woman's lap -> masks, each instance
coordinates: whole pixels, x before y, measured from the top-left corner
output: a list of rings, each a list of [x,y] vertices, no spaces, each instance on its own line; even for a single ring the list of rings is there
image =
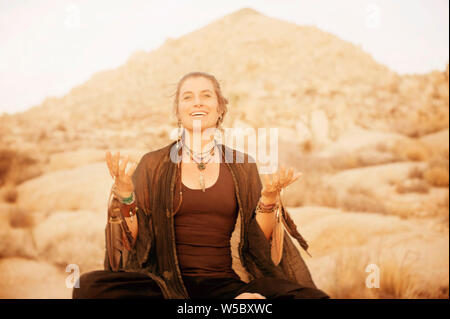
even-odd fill
[[[304,287],[296,283],[286,280],[270,277],[263,277],[254,280],[245,285],[239,292],[239,294],[244,292],[257,293],[271,299],[317,299],[330,298],[327,294],[320,290],[315,288]]]
[[[268,298],[287,298],[291,299],[314,298],[329,298],[326,294],[318,289],[303,287],[296,283],[290,281],[269,277],[262,277],[246,283],[238,279],[228,278],[215,278],[183,277],[186,288],[189,294],[191,299],[231,299],[245,292],[254,293],[258,293]],[[99,270],[83,274],[80,278],[80,288],[74,288],[73,293],[73,298],[77,299],[90,298],[88,299],[111,298],[141,298],[162,299],[163,295],[157,283],[151,278],[145,274],[134,272],[115,272]]]
[[[114,272],[101,270],[86,273],[80,276],[79,284],[79,288],[73,288],[73,293],[72,297],[75,299],[105,299],[128,298],[141,298],[162,299],[163,295],[157,283],[147,275],[136,272]]]
[[[240,280],[231,278],[206,278],[188,279],[185,283],[191,298],[226,299],[232,299],[245,292],[252,293],[258,293],[270,299],[312,299],[329,298],[329,296],[319,289],[304,287],[296,283],[286,280],[270,277],[262,277],[246,283]]]

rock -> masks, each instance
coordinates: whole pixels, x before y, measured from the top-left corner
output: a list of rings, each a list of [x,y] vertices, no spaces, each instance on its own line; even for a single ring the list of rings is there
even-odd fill
[[[79,266],[81,271],[84,272],[99,269],[103,269],[103,265],[105,249],[105,237],[106,215],[102,216],[89,211],[81,211],[69,212],[60,211],[53,214],[43,222],[36,226],[33,232],[36,244],[36,250],[40,258],[52,263],[65,267],[70,264],[75,264]]]
[[[22,184],[18,187],[19,197],[18,203],[24,210],[51,212],[59,210],[72,210],[85,209],[95,211],[106,214],[108,196],[113,182],[107,167],[104,163],[95,163],[70,169],[51,172],[37,178],[28,181]]]
[[[69,299],[72,295],[72,289],[66,287],[66,279],[70,274],[65,272],[54,266],[46,262],[20,258],[2,258],[0,261],[0,299]]]

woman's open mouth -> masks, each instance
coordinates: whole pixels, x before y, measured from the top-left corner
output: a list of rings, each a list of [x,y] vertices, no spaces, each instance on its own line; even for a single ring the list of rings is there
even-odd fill
[[[209,113],[201,111],[199,111],[191,113],[191,117],[196,118],[201,118],[207,115]]]

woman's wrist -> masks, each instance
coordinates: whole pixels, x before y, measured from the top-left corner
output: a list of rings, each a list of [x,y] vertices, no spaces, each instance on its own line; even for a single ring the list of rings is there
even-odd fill
[[[133,203],[135,198],[134,191],[130,192],[125,192],[119,191],[115,185],[113,185],[113,192],[120,202],[124,204],[128,204],[128,205]]]
[[[261,197],[256,207],[256,213],[272,214],[278,210],[278,202],[275,200],[270,199],[267,203],[263,202],[263,198]]]
[[[276,196],[274,197],[270,197],[263,195],[262,195],[260,199],[260,202],[261,200],[262,204],[267,205],[271,205],[276,203],[277,202],[277,198]]]

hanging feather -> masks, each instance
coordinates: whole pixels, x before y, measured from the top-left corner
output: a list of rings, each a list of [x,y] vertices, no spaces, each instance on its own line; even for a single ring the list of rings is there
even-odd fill
[[[283,222],[290,235],[296,239],[299,243],[300,245],[310,257],[312,257],[307,250],[309,246],[306,241],[300,233],[299,233],[296,225],[283,205],[280,196],[280,202],[282,217]]]

